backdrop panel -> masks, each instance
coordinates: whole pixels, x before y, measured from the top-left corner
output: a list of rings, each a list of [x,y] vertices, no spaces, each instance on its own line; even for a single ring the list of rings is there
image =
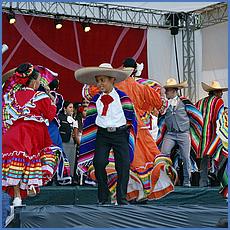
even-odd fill
[[[163,85],[170,76],[178,79],[176,62],[175,53],[174,40],[173,35],[171,35],[169,30],[159,29],[153,28],[149,28],[148,31],[147,47],[148,55],[148,66],[149,78],[159,81]],[[180,31],[176,37],[176,41],[178,57],[179,71],[181,82],[183,78],[183,74],[182,43],[182,34]]]
[[[148,74],[147,59],[147,30],[127,27],[97,24],[91,24],[91,32],[85,33],[83,30],[80,23],[66,20],[63,23],[63,28],[59,30],[55,30],[54,20],[49,18],[20,15],[16,15],[16,23],[11,26],[8,22],[7,16],[4,12],[2,21],[3,25],[3,42],[9,46],[9,50],[3,55],[3,73],[16,66],[24,62],[30,62],[34,64],[44,65],[54,71],[59,73],[61,85],[60,90],[66,100],[77,101],[81,100],[81,84],[75,81],[74,76],[74,71],[78,68],[84,66],[97,66],[104,62],[110,63],[115,67],[120,67],[125,57],[134,57],[139,62],[145,63],[145,68],[142,76],[147,78]]]
[[[228,44],[228,23],[226,23],[228,22],[222,23],[202,29],[202,42],[203,64],[203,71],[208,71],[218,69],[223,69],[227,68],[228,64],[228,48],[227,50]]]
[[[196,50],[197,84],[197,89],[199,97],[200,98],[207,96],[207,93],[202,89],[200,81],[203,81],[209,84],[211,81],[215,80],[219,81],[222,86],[228,86],[228,42],[227,44],[228,38],[228,32],[227,21],[226,23],[222,23],[212,26],[196,31],[196,35],[195,39],[196,45]],[[223,96],[224,101],[226,106],[228,106],[228,94],[226,91]]]

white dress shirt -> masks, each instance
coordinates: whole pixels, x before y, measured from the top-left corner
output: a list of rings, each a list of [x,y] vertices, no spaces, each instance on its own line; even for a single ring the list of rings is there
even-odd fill
[[[107,95],[110,95],[114,100],[113,102],[109,104],[106,116],[101,116],[104,106],[100,99],[101,99],[101,96],[105,94],[104,93],[100,96],[96,102],[97,113],[98,113],[96,120],[96,125],[103,128],[115,127],[119,127],[127,124],[126,120],[119,96],[115,89],[113,87],[113,90]]]
[[[168,108],[171,104],[172,108],[177,106],[178,102],[178,96],[174,97],[173,99],[169,99],[168,102]]]

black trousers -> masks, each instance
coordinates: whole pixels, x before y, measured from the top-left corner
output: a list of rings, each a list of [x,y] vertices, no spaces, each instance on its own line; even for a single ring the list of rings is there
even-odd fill
[[[96,139],[96,149],[93,161],[93,163],[95,170],[95,174],[98,184],[98,198],[99,202],[107,201],[109,196],[109,191],[107,181],[107,174],[105,169],[109,161],[108,161],[110,150],[113,149],[115,161],[115,168],[117,172],[118,177],[116,190],[117,198],[118,203],[126,199],[127,189],[129,178],[130,161],[129,152],[129,133],[127,129],[118,130],[114,132],[109,132],[106,130],[98,128]]]
[[[200,177],[199,186],[201,187],[205,187],[209,185],[208,172],[208,168],[209,162],[210,160],[208,156],[203,157],[201,160],[200,169],[201,173],[200,171]]]

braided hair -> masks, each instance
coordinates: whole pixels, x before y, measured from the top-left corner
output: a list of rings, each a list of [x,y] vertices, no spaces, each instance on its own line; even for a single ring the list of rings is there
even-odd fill
[[[49,86],[50,90],[57,90],[59,85],[59,80],[57,79],[55,79],[51,82],[50,82],[48,86]]]
[[[39,74],[40,73],[36,70],[35,70],[33,65],[29,63],[24,63],[20,65],[19,65],[15,71],[15,75],[18,77],[19,81],[22,85],[28,86],[31,82],[32,80],[36,80],[38,78]]]
[[[135,60],[133,58],[130,57],[126,58],[122,63],[124,68],[125,67],[128,68],[126,67],[134,68],[133,73],[131,75],[135,76],[135,75],[137,72],[137,64]]]

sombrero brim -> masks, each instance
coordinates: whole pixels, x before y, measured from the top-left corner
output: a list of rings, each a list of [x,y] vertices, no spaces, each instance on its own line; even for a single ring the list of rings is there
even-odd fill
[[[75,79],[81,83],[84,84],[92,85],[96,85],[97,83],[95,77],[101,75],[110,77],[114,77],[116,79],[115,82],[116,83],[120,82],[124,80],[132,74],[133,70],[133,68],[126,68],[122,70],[116,69],[107,68],[103,67],[84,67],[86,68],[81,68],[75,71]]]
[[[215,88],[212,87],[203,82],[201,82],[202,87],[204,91],[208,92],[218,90],[222,90],[223,92],[228,91],[228,88],[225,87]]]
[[[185,81],[178,84],[172,85],[165,85],[164,87],[165,89],[170,88],[179,88],[177,89],[187,88],[188,86],[188,85],[187,81]]]

